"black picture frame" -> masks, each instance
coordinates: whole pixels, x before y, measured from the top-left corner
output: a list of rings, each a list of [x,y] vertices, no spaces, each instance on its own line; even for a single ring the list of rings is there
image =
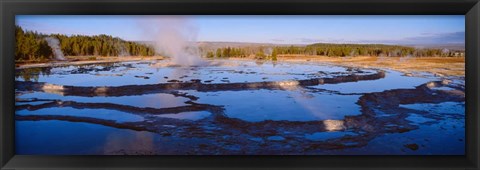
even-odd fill
[[[267,168],[272,169],[298,169],[302,168],[321,169],[369,169],[373,168],[388,169],[478,169],[480,164],[479,120],[480,94],[478,89],[480,66],[480,5],[479,0],[294,0],[184,0],[0,0],[0,7],[1,14],[0,21],[1,54],[0,59],[0,127],[0,166],[2,170],[35,169],[99,169],[103,168],[142,169],[245,169]],[[14,105],[14,68],[15,22],[15,15],[29,15],[39,14],[50,15],[75,15],[79,14],[96,15],[233,15],[307,15],[320,15],[324,14],[341,15],[447,15],[465,15],[466,25],[466,156],[460,156],[37,156],[15,155],[14,146]]]

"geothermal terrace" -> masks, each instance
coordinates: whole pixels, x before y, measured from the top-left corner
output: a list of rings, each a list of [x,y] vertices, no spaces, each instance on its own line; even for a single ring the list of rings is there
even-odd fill
[[[165,60],[150,60],[146,61],[126,61],[107,63],[20,68],[16,72],[16,108],[17,132],[19,136],[29,135],[36,143],[21,140],[18,148],[29,148],[30,154],[43,153],[50,148],[59,147],[43,142],[38,132],[34,132],[25,127],[34,126],[39,132],[58,127],[54,132],[41,133],[49,138],[62,137],[57,139],[61,143],[73,143],[74,147],[54,154],[190,154],[407,154],[421,154],[427,152],[422,148],[429,148],[428,153],[441,151],[441,141],[451,142],[454,147],[449,148],[453,153],[463,148],[465,103],[464,76],[440,76],[424,72],[404,73],[387,69],[345,67],[318,63],[302,63],[247,61],[213,61],[201,66],[181,66],[172,64]],[[451,140],[438,135],[434,131],[443,131],[451,136]],[[88,147],[98,145],[106,148]],[[94,128],[95,134],[90,134]]]

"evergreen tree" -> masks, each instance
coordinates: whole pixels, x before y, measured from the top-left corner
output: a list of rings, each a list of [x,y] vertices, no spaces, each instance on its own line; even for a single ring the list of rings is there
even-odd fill
[[[52,37],[58,39],[60,43],[60,48],[65,56],[87,56],[91,55],[98,56],[98,55],[105,56],[118,56],[121,50],[134,56],[151,56],[155,55],[155,50],[151,47],[147,45],[134,42],[125,41],[121,39],[106,35],[90,36],[77,35],[69,36],[58,34],[45,35],[29,31],[25,31],[20,27],[16,25],[15,32],[16,39],[15,54],[15,60],[20,61],[34,61],[53,58],[53,53],[45,39],[47,37]]]

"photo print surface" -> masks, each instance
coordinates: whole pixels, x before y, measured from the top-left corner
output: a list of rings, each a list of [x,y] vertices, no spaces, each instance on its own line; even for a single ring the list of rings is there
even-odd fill
[[[345,16],[327,15],[297,16],[159,16],[51,15],[16,15],[15,76],[15,148],[18,155],[465,155],[465,17],[461,15],[408,15]]]

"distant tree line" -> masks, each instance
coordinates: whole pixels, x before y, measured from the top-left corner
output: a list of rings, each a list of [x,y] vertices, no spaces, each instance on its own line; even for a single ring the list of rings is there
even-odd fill
[[[302,47],[297,47],[293,46],[287,47],[277,47],[275,48],[279,54],[301,54],[308,55],[335,56],[344,57],[348,56],[352,57],[359,56],[374,56],[397,57],[404,57],[408,56],[415,57],[453,57],[457,51],[447,50],[449,49],[425,48],[418,48],[403,46],[395,45],[373,44],[336,44],[316,43],[318,44],[313,44]]]
[[[59,40],[60,44],[59,45],[61,50],[65,56],[127,56],[125,55],[134,56],[152,56],[155,54],[155,50],[151,47],[147,45],[129,41],[122,40],[122,39],[106,35],[87,36],[79,35],[68,36],[59,34],[54,34],[48,35],[30,31],[24,31],[20,26],[16,26],[15,35],[16,33],[16,40],[15,59],[18,61],[24,61],[47,60],[54,58],[54,55],[52,50],[45,38],[49,37],[53,37]]]
[[[213,57],[220,58],[237,57],[246,57],[247,53],[247,49],[240,48],[226,47],[224,48],[219,48],[215,50],[217,51],[208,51],[207,54],[207,58],[215,58]]]
[[[386,57],[449,57],[464,56],[464,51],[458,50],[439,49],[433,48],[418,48],[394,45],[374,44],[336,44],[319,43],[303,46],[284,46],[262,47],[253,48],[251,47],[240,47],[238,48],[226,47],[208,51],[205,55],[209,58],[215,58],[240,57],[253,56],[258,59],[267,59],[276,60],[278,55],[314,55],[334,57],[348,57],[363,56]]]
[[[215,50],[210,50],[206,52],[206,57],[209,58],[221,58],[238,57],[243,58],[251,56],[254,56],[254,58],[259,59],[277,60],[277,53],[274,48],[270,47],[261,46],[255,47],[247,46],[249,47],[237,47],[239,48],[231,47],[218,48]],[[202,50],[200,51],[204,51],[206,50]]]
[[[89,55],[100,56],[124,56],[128,55],[135,56],[153,56],[155,53],[154,49],[146,45],[133,42],[126,41],[119,38],[114,37],[106,35],[90,36],[76,35],[72,36],[68,36],[56,34],[51,36],[58,38],[60,42],[60,46],[62,50],[66,56],[85,56]]]

